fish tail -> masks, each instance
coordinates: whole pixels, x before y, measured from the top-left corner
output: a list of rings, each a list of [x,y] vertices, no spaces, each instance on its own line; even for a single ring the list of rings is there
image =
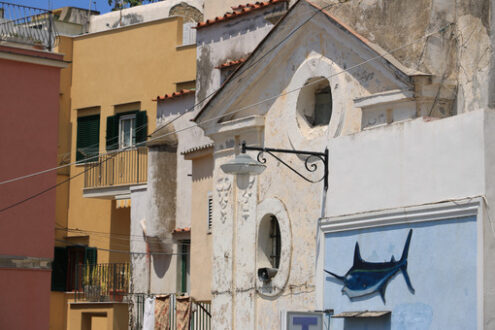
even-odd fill
[[[406,242],[404,247],[402,256],[400,260],[400,262],[404,262],[407,260],[410,243],[412,235],[412,229],[410,229],[410,230],[407,237]]]
[[[344,277],[342,276],[340,276],[336,274],[326,270],[324,270],[325,272],[331,275],[340,280],[344,281]]]
[[[403,264],[400,268],[403,275],[405,279],[407,285],[409,289],[412,293],[415,293],[415,290],[412,285],[407,271],[407,261],[409,248],[412,235],[412,229],[410,229],[407,237],[402,256],[399,263]]]
[[[405,279],[407,285],[409,289],[413,294],[415,293],[415,289],[413,287],[408,274],[407,269],[407,262],[400,268]]]

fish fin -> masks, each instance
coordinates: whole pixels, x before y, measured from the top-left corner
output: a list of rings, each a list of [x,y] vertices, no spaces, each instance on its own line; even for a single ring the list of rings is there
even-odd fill
[[[400,268],[405,279],[407,285],[409,289],[413,294],[415,293],[415,289],[413,287],[408,274],[407,271],[407,263],[406,263]]]
[[[400,260],[402,262],[406,260],[408,256],[408,253],[411,239],[413,230],[411,229],[410,229],[407,237],[406,242],[404,247],[402,256]]]
[[[386,291],[385,285],[381,287],[379,291],[380,293],[380,295],[384,304],[386,304],[385,293],[385,289]]]
[[[390,262],[396,262],[396,261],[393,255],[392,256]]]
[[[329,274],[342,281],[344,281],[344,276],[342,276],[336,275],[336,274],[326,270],[323,271]]]
[[[360,254],[360,250],[358,242],[356,242],[354,256],[354,266],[362,264],[362,259]]]

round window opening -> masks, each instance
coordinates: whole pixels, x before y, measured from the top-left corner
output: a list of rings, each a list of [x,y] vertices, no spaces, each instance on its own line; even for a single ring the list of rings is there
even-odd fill
[[[263,217],[260,223],[258,237],[258,278],[264,282],[269,282],[277,273],[280,264],[281,248],[281,236],[279,224],[277,218],[273,215],[270,214]]]
[[[307,128],[311,128],[328,125],[330,121],[332,113],[332,96],[329,81],[323,77],[315,77],[307,80],[304,87],[300,91],[297,102],[297,120],[299,125],[302,129]]]

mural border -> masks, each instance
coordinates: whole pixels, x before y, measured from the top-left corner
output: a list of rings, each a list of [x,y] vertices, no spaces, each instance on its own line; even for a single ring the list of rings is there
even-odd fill
[[[484,245],[483,238],[483,222],[484,219],[483,196],[472,197],[445,201],[428,204],[390,209],[338,216],[320,218],[318,222],[316,271],[315,273],[316,295],[315,299],[317,309],[323,309],[324,278],[323,265],[325,258],[325,234],[334,232],[347,231],[369,228],[382,227],[401,224],[428,222],[446,220],[454,220],[465,217],[476,216],[477,228],[477,318],[478,326],[483,325],[483,280],[483,271],[484,267],[483,256]]]

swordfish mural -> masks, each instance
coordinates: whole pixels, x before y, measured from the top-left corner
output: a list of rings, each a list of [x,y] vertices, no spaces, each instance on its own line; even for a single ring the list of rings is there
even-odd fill
[[[406,240],[402,255],[399,261],[395,260],[394,255],[389,262],[369,262],[365,261],[361,258],[359,244],[356,242],[354,254],[354,261],[352,266],[344,276],[340,276],[327,270],[323,270],[327,273],[342,281],[344,285],[342,291],[351,299],[366,296],[379,292],[384,303],[385,303],[385,294],[386,288],[389,282],[399,271],[402,272],[409,290],[414,294],[415,290],[412,286],[407,270],[407,261],[409,248],[413,230],[410,229]]]

